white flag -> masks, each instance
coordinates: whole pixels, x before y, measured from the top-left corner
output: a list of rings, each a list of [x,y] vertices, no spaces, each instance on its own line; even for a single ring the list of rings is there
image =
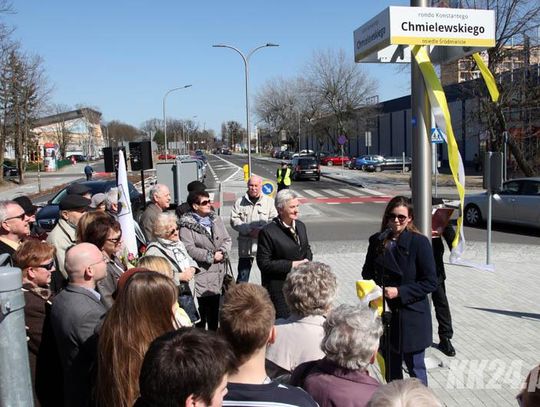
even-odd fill
[[[118,216],[118,220],[121,226],[123,242],[129,253],[137,256],[138,253],[134,221],[131,205],[125,160],[123,151],[119,149],[118,174],[117,184],[119,192],[118,202],[120,203],[121,210]]]

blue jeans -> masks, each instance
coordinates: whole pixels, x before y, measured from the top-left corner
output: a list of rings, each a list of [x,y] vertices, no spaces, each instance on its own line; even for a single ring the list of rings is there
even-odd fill
[[[403,379],[402,362],[403,360],[405,362],[410,377],[418,378],[424,385],[428,386],[427,372],[424,359],[425,355],[425,350],[413,353],[402,353],[402,354],[391,352],[389,364],[391,369],[390,373],[389,381]]]
[[[241,257],[240,259],[239,257],[238,268],[238,273],[236,282],[238,283],[245,282],[249,282],[250,272],[253,262],[254,259],[251,257]]]

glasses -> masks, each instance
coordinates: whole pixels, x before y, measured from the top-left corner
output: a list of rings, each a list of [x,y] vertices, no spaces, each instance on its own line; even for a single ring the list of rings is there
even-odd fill
[[[109,241],[115,244],[115,245],[119,244],[122,240],[122,235],[118,236],[120,237],[107,239],[107,241]]]
[[[204,200],[199,202],[198,205],[201,206],[205,206],[211,204],[211,200],[209,198],[208,200]]]
[[[26,216],[27,216],[25,212],[23,212],[23,213],[19,215],[6,218],[4,221],[12,220],[13,219],[17,219],[24,220]]]
[[[87,268],[90,267],[97,265],[101,263],[107,263],[109,260],[109,258],[104,255],[103,254],[102,259],[94,263],[88,265]]]
[[[47,270],[47,271],[51,271],[54,267],[55,264],[53,259],[49,263],[45,264],[41,264],[37,266],[35,266],[33,267],[39,268],[43,268]]]
[[[397,218],[400,223],[403,223],[408,217],[408,216],[401,214],[389,214],[386,216],[388,220],[394,221]]]
[[[178,231],[179,229],[179,227],[174,227],[176,228],[171,229],[168,234],[171,235]]]

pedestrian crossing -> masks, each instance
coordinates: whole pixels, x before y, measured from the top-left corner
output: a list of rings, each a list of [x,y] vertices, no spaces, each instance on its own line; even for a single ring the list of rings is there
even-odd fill
[[[351,204],[374,203],[387,203],[391,198],[391,196],[383,192],[365,188],[350,187],[346,188],[326,188],[314,190],[315,189],[298,189],[292,188],[299,198],[301,202],[306,203],[337,205],[338,204]]]

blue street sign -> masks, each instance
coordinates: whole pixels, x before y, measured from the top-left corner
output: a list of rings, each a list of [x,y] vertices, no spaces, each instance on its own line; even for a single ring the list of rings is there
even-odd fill
[[[339,145],[344,145],[347,141],[347,139],[345,135],[340,135],[337,140]]]
[[[271,196],[275,190],[275,187],[273,183],[269,181],[265,181],[262,186],[262,190],[263,194]]]
[[[431,129],[431,143],[434,144],[441,144],[445,142],[444,140],[442,131],[437,127]]]

